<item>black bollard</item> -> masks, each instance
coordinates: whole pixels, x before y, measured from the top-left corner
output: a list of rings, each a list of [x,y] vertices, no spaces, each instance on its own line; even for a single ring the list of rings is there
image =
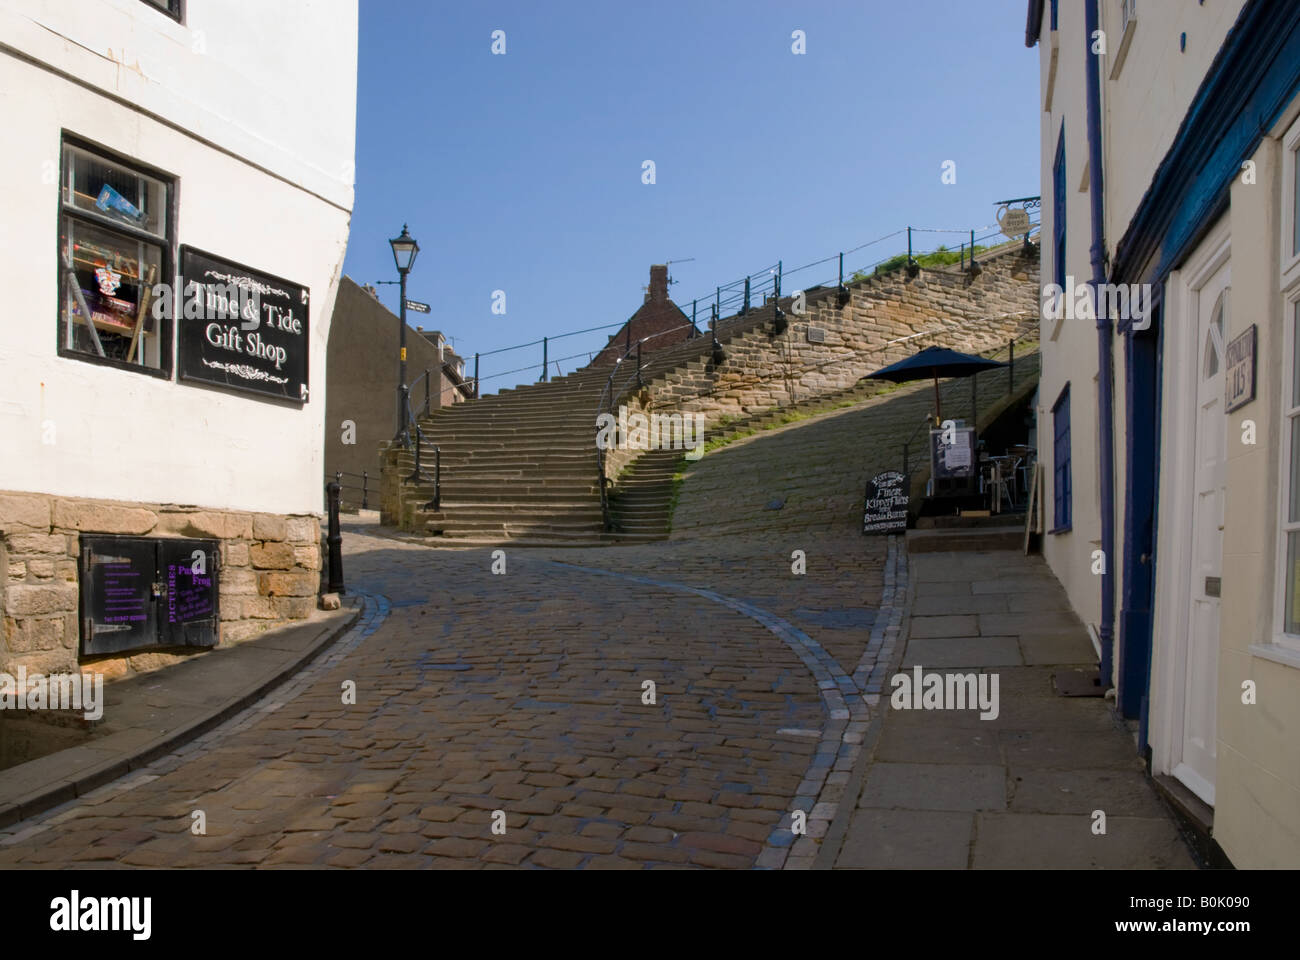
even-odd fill
[[[339,518],[341,486],[337,480],[327,484],[328,511],[328,528],[327,545],[329,561],[329,571],[327,592],[343,595],[345,591],[342,568],[340,523]]]

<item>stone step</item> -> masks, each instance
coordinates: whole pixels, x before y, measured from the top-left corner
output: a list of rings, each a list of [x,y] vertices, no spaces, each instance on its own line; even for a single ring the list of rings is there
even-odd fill
[[[549,505],[538,505],[531,508],[516,505],[492,505],[475,509],[441,503],[442,523],[449,527],[462,527],[480,523],[500,523],[523,526],[527,524],[559,524],[563,526],[570,524],[603,523],[600,504],[579,510],[551,510]]]
[[[909,553],[949,552],[958,551],[987,551],[1023,549],[1024,528],[1020,526],[1004,526],[1000,527],[980,527],[965,529],[908,530],[905,539]]]
[[[425,525],[429,533],[449,539],[456,539],[468,537],[524,537],[570,539],[578,537],[589,537],[598,538],[604,531],[603,523],[580,525],[519,524],[479,522],[456,524],[432,522]]]

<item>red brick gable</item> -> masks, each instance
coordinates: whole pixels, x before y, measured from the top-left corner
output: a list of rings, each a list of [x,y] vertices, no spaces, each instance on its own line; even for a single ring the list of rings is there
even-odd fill
[[[643,355],[678,343],[695,335],[690,320],[668,296],[668,273],[666,265],[652,265],[650,269],[650,284],[642,305],[609,341],[588,366],[594,367],[611,365],[624,355],[629,345],[643,338],[650,338],[642,347]]]

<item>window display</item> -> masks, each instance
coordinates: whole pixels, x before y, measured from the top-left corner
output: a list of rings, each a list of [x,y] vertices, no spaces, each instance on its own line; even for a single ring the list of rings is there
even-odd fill
[[[160,370],[170,368],[169,324],[157,322],[152,307],[153,285],[166,279],[170,253],[167,228],[170,184],[78,147],[64,146],[63,212],[60,225],[60,352],[89,355],[109,361]]]

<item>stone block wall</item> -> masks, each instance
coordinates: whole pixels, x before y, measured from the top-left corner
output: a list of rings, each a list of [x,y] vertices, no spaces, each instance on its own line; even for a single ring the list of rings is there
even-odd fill
[[[715,368],[707,352],[647,381],[645,389],[633,392],[619,400],[631,413],[704,412],[707,430],[722,418],[752,414],[851,387],[866,374],[933,344],[977,354],[1005,346],[1013,338],[1037,332],[1040,300],[1038,248],[1016,244],[980,258],[981,273],[974,277],[956,268],[922,269],[915,279],[900,271],[846,285],[848,296],[842,299],[834,288],[808,292],[805,315],[797,316],[787,307],[788,329],[777,335],[771,322],[748,323],[729,338],[719,327],[725,359]],[[642,451],[612,450],[606,457],[606,476],[614,479]],[[824,331],[824,342],[808,342],[809,326]],[[774,310],[770,303],[754,309],[760,319]]]
[[[80,645],[78,563],[81,534],[217,539],[220,543],[219,611],[220,615],[219,645],[237,644],[274,626],[308,617],[316,607],[323,564],[320,518],[313,515],[280,515],[206,509],[168,504],[126,503],[28,493],[0,493],[0,670],[13,673],[19,665],[43,673],[76,671]],[[112,677],[176,662],[193,653],[136,651],[96,660],[96,671]]]

